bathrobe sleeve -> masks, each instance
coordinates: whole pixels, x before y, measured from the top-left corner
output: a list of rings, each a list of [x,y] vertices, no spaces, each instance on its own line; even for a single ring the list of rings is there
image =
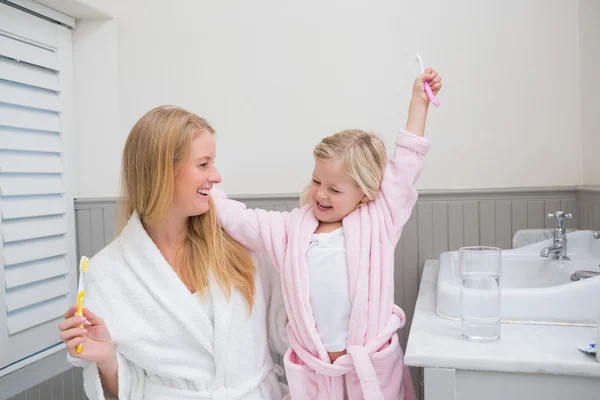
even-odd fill
[[[138,398],[142,398],[142,394],[141,389],[143,388],[145,373],[141,368],[137,368],[118,352],[117,354],[119,389],[119,397],[131,399]],[[82,360],[67,355],[67,359],[73,366],[83,368],[84,389],[87,396],[90,400],[109,399],[118,399],[109,393],[104,391],[99,374],[99,371],[96,363]]]
[[[112,259],[102,256],[96,256],[90,262],[90,271],[86,278],[85,287],[85,300],[86,306],[91,311],[103,319],[114,340],[119,334],[119,327],[111,317],[115,310],[111,309],[110,290],[109,285],[103,284],[104,276],[96,273],[101,266],[115,263]],[[117,344],[118,382],[118,399],[142,399],[146,375],[145,370],[132,363],[120,353]],[[98,368],[96,362],[88,362],[72,358],[68,355],[68,360],[75,366],[83,367],[84,390],[89,400],[116,399],[104,390],[101,381]]]
[[[379,196],[376,200],[383,211],[385,218],[386,230],[391,242],[395,244],[399,239],[403,227],[409,218],[417,199],[417,192],[414,186],[423,168],[425,155],[429,149],[430,143],[429,139],[417,136],[410,132],[402,130],[396,136],[394,154],[387,164],[381,184]]]
[[[118,399],[142,399],[144,395],[143,391],[144,387],[145,371],[131,363],[117,351],[118,373]],[[84,369],[83,373],[85,393],[90,400],[117,399],[106,392],[104,392],[96,363],[89,363]]]
[[[268,211],[259,209],[248,209],[243,203],[229,199],[222,191],[213,188],[210,193],[216,206],[220,222],[224,230],[238,242],[254,252],[267,254],[277,271],[284,264],[288,233],[289,212]]]

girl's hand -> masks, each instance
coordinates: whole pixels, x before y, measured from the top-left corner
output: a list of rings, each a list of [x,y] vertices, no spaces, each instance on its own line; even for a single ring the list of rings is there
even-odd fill
[[[86,308],[84,308],[82,317],[74,316],[78,306],[71,306],[64,315],[65,320],[59,323],[60,337],[66,345],[69,353],[72,357],[84,360],[98,363],[99,365],[106,364],[116,364],[116,351],[110,334],[105,324],[103,319],[93,313]],[[81,343],[83,346],[81,353],[76,353],[76,346]],[[84,329],[79,328],[79,324],[84,324]],[[85,322],[89,320],[89,324]]]
[[[431,68],[426,68],[425,73],[420,75],[415,79],[413,87],[413,92],[412,96],[414,100],[415,99],[421,100],[428,105],[430,101],[425,91],[424,83],[426,80],[429,84],[434,95],[436,95],[440,90],[442,86],[442,79],[436,70],[434,70]]]

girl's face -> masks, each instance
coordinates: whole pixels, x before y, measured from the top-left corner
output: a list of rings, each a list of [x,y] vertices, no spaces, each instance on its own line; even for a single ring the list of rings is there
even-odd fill
[[[329,223],[334,222],[338,222],[356,209],[362,202],[366,203],[368,199],[359,187],[348,175],[344,169],[341,160],[316,160],[311,183],[309,187],[309,198],[314,210],[316,218],[320,221]]]

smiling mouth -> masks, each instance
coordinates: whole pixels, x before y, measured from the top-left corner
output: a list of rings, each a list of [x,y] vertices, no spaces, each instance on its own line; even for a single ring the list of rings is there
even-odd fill
[[[197,190],[197,193],[203,196],[208,196],[209,192],[209,190],[205,189],[201,189]]]
[[[333,206],[327,205],[325,205],[321,203],[318,201],[317,200],[317,206],[318,204],[319,208],[321,208],[325,210],[331,209],[332,207]]]

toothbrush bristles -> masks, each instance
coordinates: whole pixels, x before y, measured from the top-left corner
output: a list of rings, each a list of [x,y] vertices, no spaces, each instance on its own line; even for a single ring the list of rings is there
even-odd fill
[[[87,273],[88,271],[89,260],[87,257],[83,256],[82,255],[80,262],[80,272],[83,273]]]
[[[416,54],[417,59],[420,64],[421,70],[421,74],[423,74],[425,72],[424,67],[424,65],[421,57],[419,53]]]

